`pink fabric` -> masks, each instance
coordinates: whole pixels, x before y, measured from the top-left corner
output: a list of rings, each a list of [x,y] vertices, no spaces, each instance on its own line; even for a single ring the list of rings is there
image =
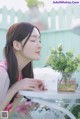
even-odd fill
[[[27,107],[31,107],[32,106],[32,102],[30,101],[25,100],[25,102],[24,100],[21,104],[20,103],[16,109],[17,112],[25,113],[29,112],[28,111]]]
[[[12,103],[9,103],[5,109],[5,111],[9,111],[7,112],[11,111],[12,107]]]
[[[7,71],[7,64],[6,60],[4,60],[0,62],[0,67],[2,67],[6,69]],[[12,104],[8,104],[5,110],[10,111],[12,107]]]
[[[7,71],[7,64],[6,60],[4,60],[0,62],[0,67],[2,67],[6,69]],[[10,111],[12,107],[12,103],[9,103],[5,109],[6,111]],[[19,77],[18,80],[21,80],[22,79],[22,75],[23,74],[19,73]],[[17,96],[16,94],[16,96],[15,99]]]
[[[2,67],[6,69],[7,71],[7,64],[6,60],[4,60],[0,62],[0,67]]]
[[[9,103],[5,109],[5,111],[9,111],[7,112],[11,111],[12,107],[12,104],[14,103]],[[21,80],[22,78],[22,76],[20,72],[18,80]],[[15,100],[18,96],[18,93],[15,98]],[[21,109],[20,108],[20,110],[21,110]]]
[[[18,112],[22,112],[26,113],[27,111],[26,105],[27,106],[31,106],[33,104],[29,101],[26,100],[22,102],[24,103],[21,104],[20,103],[16,110]],[[6,69],[7,71],[7,64],[6,60],[2,60],[4,61],[0,62],[0,67],[2,67]],[[12,104],[14,103],[9,103],[5,109],[7,111],[11,111],[12,107]],[[22,73],[20,71],[18,81],[22,79]],[[18,93],[15,97],[15,100],[18,96]]]

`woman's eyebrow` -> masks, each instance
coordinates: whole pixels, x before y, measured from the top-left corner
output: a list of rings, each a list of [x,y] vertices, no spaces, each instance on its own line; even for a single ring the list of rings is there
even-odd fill
[[[31,37],[40,37],[40,35],[31,35]]]

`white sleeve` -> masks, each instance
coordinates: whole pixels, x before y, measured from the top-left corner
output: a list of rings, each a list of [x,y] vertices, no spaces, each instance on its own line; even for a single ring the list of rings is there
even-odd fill
[[[9,86],[10,81],[8,75],[7,71],[2,67],[0,67],[0,105],[2,102],[6,97],[6,96]]]

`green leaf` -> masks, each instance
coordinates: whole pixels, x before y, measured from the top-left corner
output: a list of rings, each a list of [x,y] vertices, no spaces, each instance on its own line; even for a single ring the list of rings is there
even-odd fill
[[[80,69],[80,53],[76,58],[74,55],[74,51],[69,49],[68,51],[64,53],[63,50],[62,44],[59,44],[57,48],[53,48],[52,47],[51,52],[47,61],[48,66],[49,65],[54,69],[60,72],[71,73],[76,72],[74,71],[80,70],[79,67]]]

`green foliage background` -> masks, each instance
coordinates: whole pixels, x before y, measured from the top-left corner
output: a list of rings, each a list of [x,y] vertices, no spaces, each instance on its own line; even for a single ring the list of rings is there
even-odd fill
[[[74,57],[74,52],[72,50],[68,50],[65,54],[63,51],[63,48],[61,43],[60,45],[58,45],[57,49],[53,49],[55,48],[51,49],[51,53],[48,59],[46,64],[51,66],[54,70],[56,70],[60,72],[68,73],[72,73],[76,71],[76,69],[77,71],[80,65],[80,54],[76,57]]]

